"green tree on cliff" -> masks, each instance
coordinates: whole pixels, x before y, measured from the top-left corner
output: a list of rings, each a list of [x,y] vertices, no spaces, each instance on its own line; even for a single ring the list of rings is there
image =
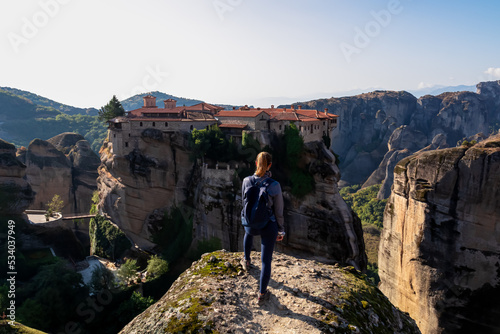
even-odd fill
[[[117,275],[120,281],[126,285],[128,285],[130,281],[134,279],[136,277],[138,269],[137,260],[133,259],[127,259],[125,263],[121,265],[121,266],[117,271]]]
[[[61,212],[64,206],[64,202],[58,194],[54,195],[50,202],[47,203],[47,211],[46,216],[51,217],[54,213]]]
[[[153,279],[158,277],[168,272],[169,269],[168,262],[160,257],[156,255],[153,255],[148,261],[147,271],[148,275],[148,279]]]
[[[104,121],[102,120],[107,121],[111,119],[119,116],[123,116],[125,115],[125,111],[123,107],[120,102],[114,94],[112,98],[104,107],[103,107],[99,110],[98,114],[99,120]]]

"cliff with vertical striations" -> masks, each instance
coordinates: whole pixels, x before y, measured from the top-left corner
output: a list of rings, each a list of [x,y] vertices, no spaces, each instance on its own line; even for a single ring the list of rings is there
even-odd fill
[[[159,214],[158,220],[163,219],[163,211],[173,206],[182,204],[186,201],[188,192],[188,183],[193,172],[194,163],[189,159],[188,142],[187,134],[179,133],[163,134],[160,130],[148,129],[142,133],[141,137],[136,140],[135,147],[124,155],[115,155],[111,141],[106,141],[101,148],[101,164],[98,170],[99,176],[97,181],[100,194],[99,208],[104,212],[139,246],[146,249],[151,249],[156,246],[152,241],[152,230],[154,230],[155,218]]]
[[[394,186],[384,214],[384,226],[379,251],[379,272],[381,280],[380,288],[393,304],[412,315],[423,333],[500,333],[500,308],[497,303],[500,298],[500,136],[496,136],[469,148],[461,147],[425,152],[404,159],[397,164],[394,170]]]
[[[62,213],[88,213],[91,205],[92,192],[97,190],[97,169],[100,163],[99,158],[90,148],[90,144],[81,135],[74,133],[64,133],[47,140],[35,139],[30,144],[26,150],[18,152],[18,157],[26,166],[26,177],[35,192],[35,197],[30,209],[46,209],[46,205],[57,193],[65,203]]]

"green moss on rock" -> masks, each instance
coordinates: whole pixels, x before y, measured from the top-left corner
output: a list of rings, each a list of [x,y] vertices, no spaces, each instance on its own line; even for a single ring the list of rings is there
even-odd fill
[[[309,260],[295,258],[278,252],[274,254],[272,279],[270,284],[271,298],[263,305],[258,305],[256,298],[260,273],[258,268],[252,267],[248,272],[242,272],[239,262],[243,254],[224,251],[217,251],[204,255],[180,276],[161,300],[135,319],[123,329],[121,333],[139,332],[196,333],[260,332],[270,329],[276,332],[285,333],[291,330],[302,332],[314,329],[327,333],[419,333],[418,329],[409,316],[397,310],[367,278],[353,267],[342,268]],[[288,316],[293,323],[290,327],[278,320]],[[253,252],[252,262],[258,267],[260,255]]]

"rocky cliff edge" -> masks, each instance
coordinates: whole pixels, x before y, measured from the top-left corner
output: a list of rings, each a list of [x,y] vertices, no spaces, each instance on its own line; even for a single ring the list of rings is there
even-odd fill
[[[273,271],[269,288],[272,294],[270,300],[260,307],[257,303],[257,293],[260,271],[260,254],[253,252],[252,261],[256,266],[251,267],[248,273],[243,271],[239,263],[243,254],[219,251],[210,254],[206,254],[179,277],[169,290],[160,300],[130,322],[120,333],[219,333],[399,333],[420,333],[414,322],[408,315],[396,309],[379,290],[368,282],[365,277],[351,267],[342,268],[309,260],[299,259],[275,252],[273,262]]]

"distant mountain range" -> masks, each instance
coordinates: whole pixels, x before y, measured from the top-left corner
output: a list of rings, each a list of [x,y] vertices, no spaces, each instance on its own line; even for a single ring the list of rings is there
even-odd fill
[[[148,93],[156,97],[156,105],[160,108],[164,108],[164,102],[162,101],[169,99],[173,99],[177,101],[177,106],[192,106],[205,101],[179,97],[157,91],[153,91],[153,92]],[[138,94],[124,100],[121,103],[125,110],[128,111],[140,108],[144,105],[143,98],[146,94]]]
[[[28,146],[31,141],[37,138],[44,140],[55,136],[64,132],[74,132],[83,135],[90,143],[94,152],[99,150],[106,135],[107,125],[97,119],[97,109],[91,108],[85,109],[68,106],[48,99],[29,92],[11,88],[0,88],[0,138],[10,142],[18,146]]]
[[[435,85],[435,86],[412,90],[405,90],[413,95],[418,98],[422,96],[428,95],[432,95],[436,96],[441,94],[445,92],[452,92],[467,91],[476,92],[476,85],[463,85],[451,86]],[[347,97],[375,91],[392,91],[388,89],[376,88],[368,88],[366,89],[358,89],[340,92],[338,92],[331,94],[331,97]],[[329,97],[328,94],[322,94]]]
[[[33,93],[26,91],[8,87],[0,87],[0,90],[2,90],[25,98],[31,102],[35,105],[49,107],[53,108],[61,112],[69,115],[73,115],[80,114],[85,115],[94,116],[98,114],[98,110],[94,108],[80,108],[74,107],[57,102]]]
[[[446,92],[456,92],[465,91],[476,92],[476,89],[477,90],[475,85],[469,85],[447,86],[443,86],[437,85],[439,86],[434,86],[432,87],[415,90],[411,90],[407,92],[409,92],[413,95],[418,98],[422,96],[428,95],[432,95],[436,96]]]

